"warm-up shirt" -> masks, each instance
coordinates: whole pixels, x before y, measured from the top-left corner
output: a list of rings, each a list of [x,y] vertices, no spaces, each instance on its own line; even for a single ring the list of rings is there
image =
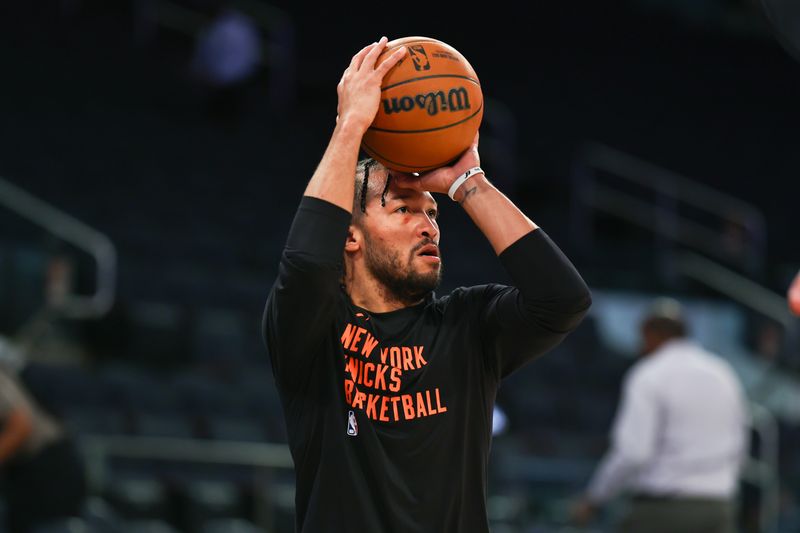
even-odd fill
[[[747,452],[748,416],[747,400],[739,379],[730,365],[720,357],[707,351],[690,339],[671,340],[632,367],[624,381],[622,400],[613,428],[612,448],[601,463],[588,488],[590,500],[603,503],[624,489],[630,492],[655,496],[723,499],[730,499],[737,491],[739,474]]]
[[[486,505],[488,461],[492,429],[492,409],[500,380],[521,365],[554,347],[579,323],[591,303],[589,291],[574,267],[541,229],[530,232],[499,255],[515,286],[486,285],[457,289],[445,297],[429,296],[420,304],[385,313],[374,313],[353,304],[341,286],[344,243],[351,217],[347,211],[319,199],[304,197],[291,227],[277,277],[266,304],[263,329],[286,420],[289,444],[296,471],[296,529],[302,533],[488,533]]]

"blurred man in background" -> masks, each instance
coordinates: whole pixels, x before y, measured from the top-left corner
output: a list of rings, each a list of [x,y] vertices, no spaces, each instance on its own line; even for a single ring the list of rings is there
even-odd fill
[[[574,518],[579,523],[586,524],[598,508],[607,503],[623,489],[627,489],[632,497],[629,511],[623,518],[619,531],[626,533],[732,533],[735,529],[735,504],[740,470],[747,451],[748,418],[745,397],[738,378],[727,362],[702,348],[687,337],[687,329],[680,304],[672,299],[659,299],[641,324],[642,357],[625,376],[621,403],[613,427],[611,448],[590,481],[586,494],[575,507]]]
[[[86,492],[83,464],[70,438],[61,425],[38,405],[17,377],[15,372],[7,365],[4,357],[0,362],[0,467],[6,504],[6,526],[9,533],[29,533],[39,526],[74,516],[80,516]],[[1,338],[2,352],[11,352],[8,343]]]

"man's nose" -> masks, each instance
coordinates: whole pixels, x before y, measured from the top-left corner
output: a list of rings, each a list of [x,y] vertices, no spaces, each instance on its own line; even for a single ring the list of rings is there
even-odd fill
[[[422,217],[418,226],[418,233],[421,237],[425,237],[435,241],[438,236],[438,230],[435,221],[426,213],[422,213]]]

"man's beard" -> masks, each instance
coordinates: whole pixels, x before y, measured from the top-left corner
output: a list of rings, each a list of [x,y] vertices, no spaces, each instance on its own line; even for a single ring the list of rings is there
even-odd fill
[[[440,261],[439,268],[423,274],[416,271],[412,268],[412,263],[420,248],[429,244],[436,244],[432,240],[426,239],[411,250],[407,261],[404,265],[399,252],[385,249],[379,246],[365,233],[365,265],[379,283],[381,283],[387,292],[388,297],[405,304],[412,304],[418,302],[437,288],[441,280],[442,268]]]

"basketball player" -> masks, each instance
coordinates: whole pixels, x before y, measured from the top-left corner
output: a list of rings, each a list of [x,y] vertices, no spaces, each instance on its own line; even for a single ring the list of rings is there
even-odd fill
[[[590,305],[590,292],[576,269],[547,235],[491,184],[481,170],[467,171],[479,166],[478,141],[454,164],[416,177],[393,172],[371,160],[358,161],[361,138],[377,114],[383,75],[407,53],[402,47],[377,66],[376,60],[388,41],[384,38],[356,53],[338,85],[338,118],[330,142],[300,201],[279,266],[279,273],[266,302],[263,332],[283,406],[296,473],[296,527],[299,532],[353,533],[428,532],[487,533],[487,470],[495,396],[501,380],[522,365],[556,346],[579,324]],[[492,284],[457,289],[443,298],[433,294],[442,273],[436,194],[449,192],[483,232],[514,281],[514,287]]]

